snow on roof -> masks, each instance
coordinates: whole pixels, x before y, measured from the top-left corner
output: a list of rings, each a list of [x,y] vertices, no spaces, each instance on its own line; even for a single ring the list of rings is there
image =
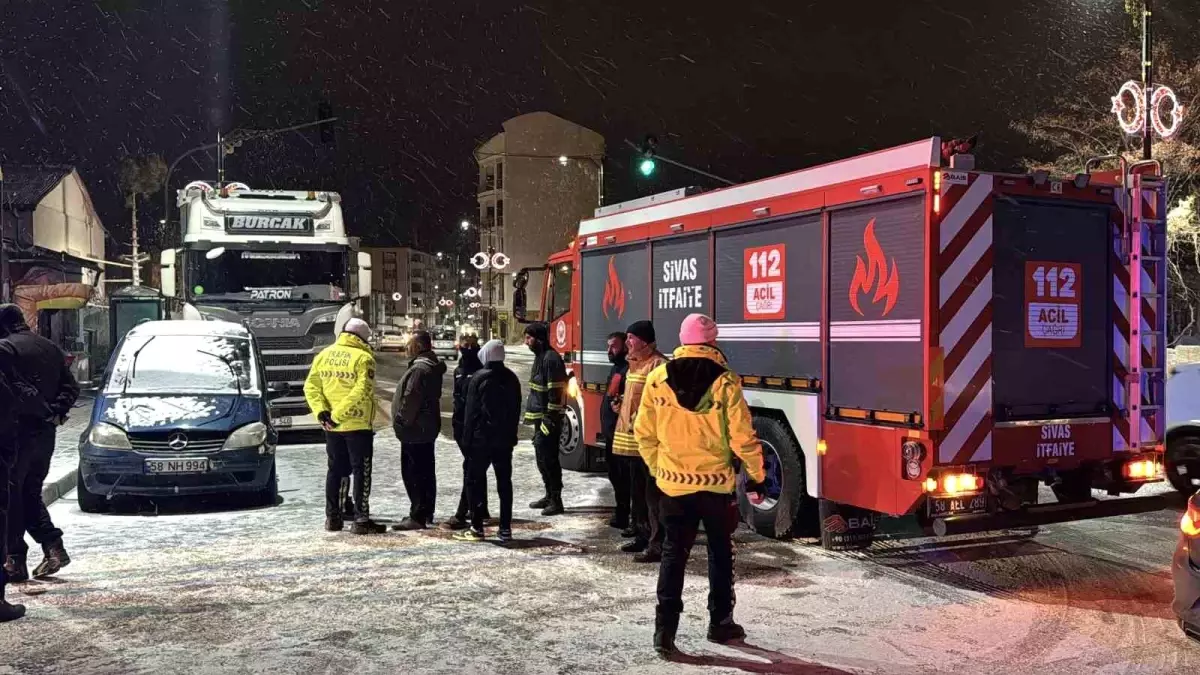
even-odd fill
[[[215,336],[245,338],[250,338],[250,331],[243,326],[232,322],[208,320],[161,320],[147,322],[139,324],[130,331],[129,336],[199,336],[204,337]]]
[[[0,168],[3,173],[3,203],[18,209],[32,209],[72,171],[74,167],[67,165],[5,165]]]

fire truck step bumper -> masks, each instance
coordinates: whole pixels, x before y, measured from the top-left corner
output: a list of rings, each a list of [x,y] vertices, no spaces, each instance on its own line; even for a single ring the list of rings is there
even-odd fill
[[[1050,504],[1031,507],[1021,511],[972,514],[935,519],[932,524],[933,535],[944,536],[1014,528],[1037,526],[1079,520],[1145,513],[1166,509],[1178,509],[1184,506],[1182,499],[1175,492],[1160,495],[1089,501],[1069,504]]]

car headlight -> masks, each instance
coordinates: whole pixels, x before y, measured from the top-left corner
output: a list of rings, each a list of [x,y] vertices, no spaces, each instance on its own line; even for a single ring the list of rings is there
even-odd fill
[[[106,423],[98,423],[92,427],[87,440],[93,447],[126,450],[133,450],[127,435],[120,427]]]
[[[229,436],[223,447],[224,450],[251,448],[257,447],[262,445],[266,442],[267,434],[267,426],[261,422],[254,422],[237,429]]]

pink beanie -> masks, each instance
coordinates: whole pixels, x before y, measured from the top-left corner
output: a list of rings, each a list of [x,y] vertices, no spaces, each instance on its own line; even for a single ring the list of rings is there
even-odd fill
[[[718,337],[718,327],[712,319],[705,315],[694,313],[687,316],[682,322],[679,335],[681,344],[686,345],[715,344]]]

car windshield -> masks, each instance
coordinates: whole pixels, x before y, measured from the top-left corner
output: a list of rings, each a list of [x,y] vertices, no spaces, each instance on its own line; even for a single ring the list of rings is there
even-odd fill
[[[258,379],[255,375],[257,363],[249,339],[221,336],[140,335],[127,338],[124,342],[105,387],[105,393],[114,394],[242,394],[259,395]]]
[[[455,331],[452,329],[434,329],[432,332],[432,339],[442,341],[450,340],[451,341],[455,340]]]

